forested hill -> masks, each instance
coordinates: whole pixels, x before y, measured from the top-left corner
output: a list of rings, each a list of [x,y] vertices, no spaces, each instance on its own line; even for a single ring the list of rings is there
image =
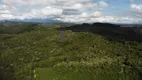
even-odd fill
[[[104,36],[108,39],[110,40],[121,41],[125,40],[130,41],[135,41],[142,42],[142,27],[134,27],[136,26],[131,27],[127,26],[128,27],[121,27],[121,26],[117,24],[103,23],[92,23],[94,24],[82,23],[84,24],[76,25],[75,25],[67,27],[58,28],[58,30],[70,30],[74,32],[91,32],[95,34],[103,35]]]
[[[142,80],[142,49],[141,34],[140,29],[134,28],[123,28],[116,24],[114,28],[112,24],[104,24],[100,23],[76,25],[72,24],[54,24],[22,23],[4,23],[0,28],[0,80]],[[62,26],[66,26],[68,27],[60,28]],[[62,41],[63,36],[64,40]]]

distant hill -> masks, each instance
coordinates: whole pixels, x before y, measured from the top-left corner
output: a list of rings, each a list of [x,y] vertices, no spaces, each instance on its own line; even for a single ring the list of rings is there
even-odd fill
[[[107,39],[117,41],[127,40],[130,41],[135,41],[142,42],[142,28],[140,27],[134,27],[136,26],[132,27],[120,27],[122,26],[117,24],[103,23],[97,23],[99,22],[91,24],[86,23],[75,25],[67,27],[57,28],[59,30],[70,30],[74,32],[90,32],[96,34],[102,35],[106,37]]]
[[[85,31],[89,31],[89,33],[91,29],[92,30],[95,28],[102,28],[100,27],[104,28],[102,27],[107,28],[120,28],[120,25],[113,24],[109,23],[101,23],[97,22],[92,24],[87,23],[79,24],[67,27],[57,28],[60,30],[64,29],[65,30],[71,30],[75,31],[73,30],[78,31],[83,31],[81,30]]]
[[[61,22],[61,21],[49,19],[42,19],[38,18],[34,18],[32,19],[26,19],[22,20],[14,19],[9,20],[9,21],[18,22],[29,22],[42,23],[54,23]]]

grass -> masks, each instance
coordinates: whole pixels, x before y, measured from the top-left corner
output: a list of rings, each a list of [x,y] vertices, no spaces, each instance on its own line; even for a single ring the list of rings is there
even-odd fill
[[[60,72],[57,70],[52,69],[48,68],[38,68],[35,70],[36,80],[93,80],[93,79],[90,73],[86,72],[73,71],[65,73],[61,72]]]

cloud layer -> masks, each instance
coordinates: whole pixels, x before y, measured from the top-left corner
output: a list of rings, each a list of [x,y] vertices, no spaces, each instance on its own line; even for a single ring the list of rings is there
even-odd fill
[[[134,15],[138,17],[141,17],[142,19],[142,5],[140,5],[132,4],[131,7],[131,9]]]
[[[69,22],[121,22],[125,21],[126,22],[136,22],[135,17],[135,16],[137,17],[137,21],[140,20],[137,16],[141,16],[139,15],[142,14],[142,5],[133,4],[133,2],[136,0],[130,0],[131,3],[130,6],[126,6],[129,7],[131,11],[134,15],[132,16],[125,16],[119,17],[116,15],[107,15],[105,14],[110,12],[105,10],[112,9],[110,8],[114,6],[112,6],[111,3],[103,1],[104,0],[3,0],[3,2],[4,3],[0,4],[0,20],[7,19],[22,19],[39,18],[45,18],[59,20]],[[112,2],[116,2],[113,0],[112,0]]]

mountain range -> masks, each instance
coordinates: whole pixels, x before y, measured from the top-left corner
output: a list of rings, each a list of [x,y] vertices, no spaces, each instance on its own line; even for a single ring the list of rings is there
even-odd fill
[[[50,19],[42,19],[38,18],[35,18],[31,19],[22,19],[24,20],[14,19],[13,19],[7,21],[11,21],[14,22],[12,21],[17,22],[29,22],[42,23],[55,23],[62,22],[62,21]]]

